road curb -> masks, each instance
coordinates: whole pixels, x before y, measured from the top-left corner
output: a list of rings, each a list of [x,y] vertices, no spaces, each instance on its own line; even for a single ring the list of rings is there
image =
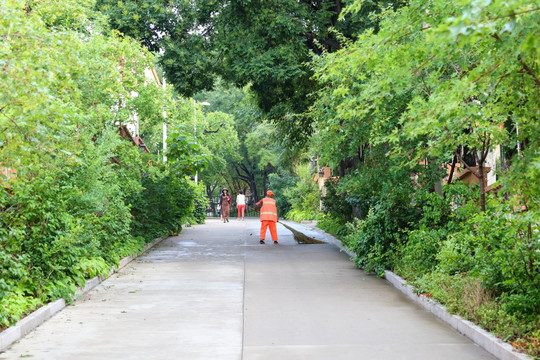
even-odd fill
[[[0,333],[0,353],[4,352],[15,342],[19,340],[67,306],[64,299],[60,299],[41,307],[36,310],[19,321],[13,326]],[[121,259],[117,268],[113,268],[109,274],[103,278],[97,276],[91,279],[87,280],[84,287],[77,290],[73,298],[76,298],[88,292],[117,272],[138,257],[144,254],[151,248],[168,237],[158,238],[150,243],[145,245],[139,253]]]
[[[410,299],[432,313],[450,326],[499,359],[504,360],[532,360],[529,357],[514,350],[510,344],[505,343],[493,335],[473,323],[458,316],[448,313],[445,307],[426,296],[415,293],[415,288],[407,284],[405,280],[390,271],[385,271],[385,279],[390,282],[393,286],[404,294]]]
[[[397,289],[416,303],[468,338],[476,344],[494,356],[501,360],[530,360],[532,359],[524,354],[518,352],[509,344],[502,341],[490,333],[476,325],[456,315],[450,314],[445,307],[437,303],[428,297],[415,293],[415,288],[407,284],[405,280],[390,271],[385,271],[385,279]],[[340,240],[309,223],[299,223],[287,220],[281,220],[279,221],[291,227],[300,232],[306,232],[307,235],[337,246],[342,252],[346,252],[353,260],[357,256],[342,244]]]

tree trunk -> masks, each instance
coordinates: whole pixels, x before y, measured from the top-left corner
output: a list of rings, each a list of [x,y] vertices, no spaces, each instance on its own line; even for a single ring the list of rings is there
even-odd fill
[[[447,183],[448,184],[450,185],[452,182],[453,177],[455,169],[456,161],[457,159],[456,155],[454,155],[452,160],[450,172]]]
[[[478,167],[478,171],[477,171],[467,164],[467,163],[457,151],[454,154],[465,167],[471,171],[472,175],[479,179],[480,197],[480,205],[481,211],[485,212],[485,197],[486,187],[484,171],[484,166],[489,150],[489,143],[490,141],[489,138],[483,142],[482,152],[475,149],[473,149],[471,156],[474,156],[474,164]],[[481,156],[477,153],[481,152]]]
[[[265,170],[263,174],[263,192],[262,196],[265,197],[266,192],[268,189],[268,172]]]
[[[214,185],[206,184],[206,189],[207,197],[210,199],[212,199],[213,195],[213,193],[217,185]]]
[[[254,197],[255,201],[255,203],[259,201],[260,199],[257,190],[257,185],[255,180],[254,179],[249,183],[251,195]]]
[[[485,201],[485,195],[486,189],[485,191],[486,185],[484,179],[484,171],[483,162],[478,165],[479,167],[479,173],[480,177],[479,181],[480,187],[480,207],[482,212],[485,212],[486,208]]]
[[[240,163],[240,164],[234,166],[234,168],[240,180],[241,180],[250,187],[251,196],[258,201],[259,197],[257,190],[257,186],[255,176],[254,170],[253,172],[254,167],[245,165],[247,164]]]

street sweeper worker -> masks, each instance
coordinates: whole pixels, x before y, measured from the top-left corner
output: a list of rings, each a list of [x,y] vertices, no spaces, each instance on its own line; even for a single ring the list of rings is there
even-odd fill
[[[268,227],[270,229],[270,233],[274,244],[278,244],[278,239],[277,235],[276,224],[278,220],[276,202],[273,198],[274,198],[274,194],[271,190],[267,190],[266,197],[257,202],[256,207],[261,206],[260,211],[260,219],[261,223],[260,236],[260,244],[265,244],[265,238]]]

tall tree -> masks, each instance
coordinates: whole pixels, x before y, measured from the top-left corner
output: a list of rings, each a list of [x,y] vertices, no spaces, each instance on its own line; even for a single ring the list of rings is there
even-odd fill
[[[324,86],[314,110],[317,118],[322,149],[337,161],[356,154],[360,157],[365,153],[364,142],[368,143],[370,152],[374,146],[383,146],[384,154],[404,159],[396,165],[407,163],[414,167],[421,163],[428,164],[448,162],[454,157],[480,180],[484,177],[486,156],[492,145],[509,143],[509,139],[520,144],[527,144],[525,153],[534,158],[538,148],[537,121],[538,101],[533,101],[539,94],[538,56],[539,9],[529,2],[520,0],[508,1],[464,2],[450,6],[446,1],[439,0],[429,2],[413,1],[397,11],[386,11],[379,33],[365,32],[355,43],[340,51],[320,59],[321,67],[316,73]],[[516,163],[523,164],[522,173],[528,178],[537,171],[516,157]],[[519,181],[529,196],[535,196],[531,186]],[[481,208],[485,208],[483,181],[480,181]],[[458,149],[468,149],[471,156],[467,159]],[[340,151],[337,141],[344,145]]]
[[[224,185],[222,173],[230,171],[230,162],[239,158],[238,152],[239,142],[236,130],[233,116],[220,112],[212,112],[204,115],[201,120],[197,120],[197,139],[202,145],[202,149],[211,156],[208,167],[200,173],[200,179],[206,183],[207,187],[207,197],[212,198],[214,188]]]
[[[231,191],[248,190],[257,199],[265,189],[268,176],[278,166],[288,163],[288,152],[275,140],[276,134],[275,126],[268,122],[264,122],[262,114],[255,104],[249,88],[241,89],[225,86],[224,82],[218,82],[216,89],[212,91],[204,91],[193,96],[200,101],[208,101],[210,105],[204,107],[205,117],[209,117],[206,134],[209,139],[217,144],[213,153],[219,155],[211,161],[209,168],[203,171],[202,175],[207,187],[208,197],[212,194],[216,187],[226,185]],[[228,151],[223,145],[227,137],[221,122],[210,119],[216,113],[228,113],[228,119],[234,119],[234,132],[235,146]],[[203,135],[203,141],[207,141]]]
[[[191,96],[201,90],[212,88],[217,73],[226,81],[241,87],[250,84],[255,93],[258,106],[271,119],[280,124],[281,137],[296,140],[305,139],[312,131],[310,118],[302,115],[313,100],[309,95],[317,89],[317,84],[312,77],[313,73],[309,65],[312,55],[335,51],[341,47],[336,30],[345,38],[352,38],[363,29],[376,26],[376,20],[367,15],[383,6],[399,7],[404,1],[379,0],[366,2],[360,14],[339,17],[348,0],[201,0],[197,1],[167,0],[124,1],[98,0],[96,6],[111,17],[111,25],[125,34],[137,38],[153,50],[162,49],[161,63],[169,79],[181,94]]]

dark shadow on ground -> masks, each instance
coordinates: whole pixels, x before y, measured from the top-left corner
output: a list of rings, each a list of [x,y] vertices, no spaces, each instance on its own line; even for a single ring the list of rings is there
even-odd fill
[[[308,236],[281,222],[279,222],[279,223],[292,232],[295,240],[298,244],[326,244],[326,242],[324,241],[318,240]]]

